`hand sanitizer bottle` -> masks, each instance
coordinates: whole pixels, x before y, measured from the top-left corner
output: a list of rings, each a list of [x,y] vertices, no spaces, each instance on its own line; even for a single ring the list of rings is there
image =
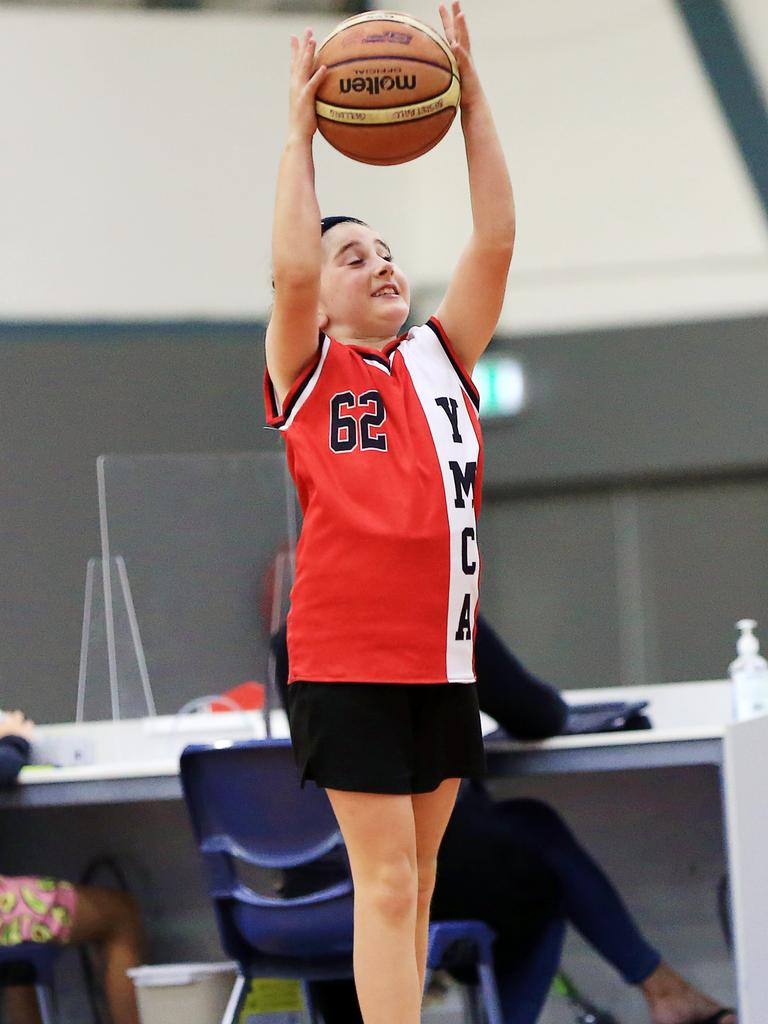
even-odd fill
[[[737,642],[738,657],[729,665],[729,672],[733,687],[733,696],[734,718],[740,721],[768,713],[768,663],[759,653],[759,642],[753,631],[757,624],[755,620],[745,619],[737,622],[736,626],[741,632]]]

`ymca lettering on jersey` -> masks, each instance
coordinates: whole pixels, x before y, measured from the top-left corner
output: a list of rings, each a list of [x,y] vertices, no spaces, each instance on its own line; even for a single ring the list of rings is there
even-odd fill
[[[345,346],[322,334],[316,359],[295,384],[280,409],[268,377],[264,383],[268,424],[281,430],[304,515],[288,629],[290,680],[431,683],[474,681],[472,638],[476,620],[480,563],[476,533],[482,473],[482,454],[476,389],[456,358],[435,318],[379,351],[359,346]]]

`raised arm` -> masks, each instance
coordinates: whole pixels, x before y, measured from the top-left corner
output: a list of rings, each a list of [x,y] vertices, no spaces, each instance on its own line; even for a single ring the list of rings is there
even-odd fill
[[[279,168],[272,236],[272,259],[274,290],[273,310],[266,336],[266,354],[267,368],[278,398],[282,402],[294,381],[315,356],[318,343],[318,306],[321,258],[320,213],[315,191],[312,140],[317,127],[315,108],[315,93],[326,72],[324,66],[313,72],[316,44],[310,29],[301,38],[291,37],[291,64],[288,133]]]
[[[467,25],[459,3],[454,2],[450,11],[441,3],[439,10],[447,39],[455,53],[461,76],[461,120],[467,158],[473,227],[471,235],[461,255],[437,314],[464,367],[470,372],[493,336],[502,307],[515,236],[515,209],[508,168],[489,105],[472,60]]]

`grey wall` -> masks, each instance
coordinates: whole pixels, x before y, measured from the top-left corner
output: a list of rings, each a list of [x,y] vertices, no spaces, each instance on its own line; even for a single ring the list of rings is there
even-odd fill
[[[612,480],[674,478],[696,474],[760,469],[766,465],[768,418],[765,390],[768,367],[768,318],[532,337],[495,345],[497,350],[512,350],[528,369],[530,408],[515,424],[488,429],[489,463],[488,482],[500,488],[567,486]]]
[[[768,411],[764,389],[768,373],[768,321],[748,320],[521,339],[495,345],[520,357],[529,383],[529,407],[514,423],[487,424],[487,504],[480,537],[484,552],[483,606],[528,664],[562,686],[721,678],[734,655],[735,620],[746,616],[766,619],[768,605]]]
[[[163,327],[53,328],[0,329],[0,658],[0,707],[23,706],[32,717],[46,723],[74,718],[87,558],[100,554],[95,460],[100,453],[240,451],[263,447],[278,449],[278,439],[264,428],[260,397],[263,331],[255,325]]]
[[[524,361],[529,388],[529,407],[513,424],[487,423],[486,498],[482,521],[484,610],[532,669],[564,687],[722,676],[733,654],[734,620],[746,614],[760,619],[768,602],[768,407],[764,395],[768,372],[767,319],[497,341]],[[261,405],[262,329],[253,323],[137,326],[0,326],[0,707],[22,706],[39,721],[67,720],[74,712],[86,561],[99,553],[95,458],[105,452],[278,450],[279,440],[264,429]]]

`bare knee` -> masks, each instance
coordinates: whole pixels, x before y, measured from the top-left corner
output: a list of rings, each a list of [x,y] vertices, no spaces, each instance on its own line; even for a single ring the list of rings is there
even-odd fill
[[[436,880],[437,862],[436,858],[420,858],[418,863],[417,903],[420,911],[428,910],[433,894]]]
[[[80,942],[121,942],[139,949],[143,944],[143,929],[139,909],[131,896],[123,891],[99,887],[83,886],[77,888],[78,895],[72,939],[75,943]]]
[[[113,923],[113,934],[139,942],[143,941],[143,926],[139,909],[135,901],[128,893],[121,891],[111,891],[114,898],[112,919]]]
[[[417,899],[417,873],[415,864],[411,863],[407,855],[403,854],[378,865],[364,881],[356,883],[355,898],[379,915],[394,921],[402,920],[415,912]]]

